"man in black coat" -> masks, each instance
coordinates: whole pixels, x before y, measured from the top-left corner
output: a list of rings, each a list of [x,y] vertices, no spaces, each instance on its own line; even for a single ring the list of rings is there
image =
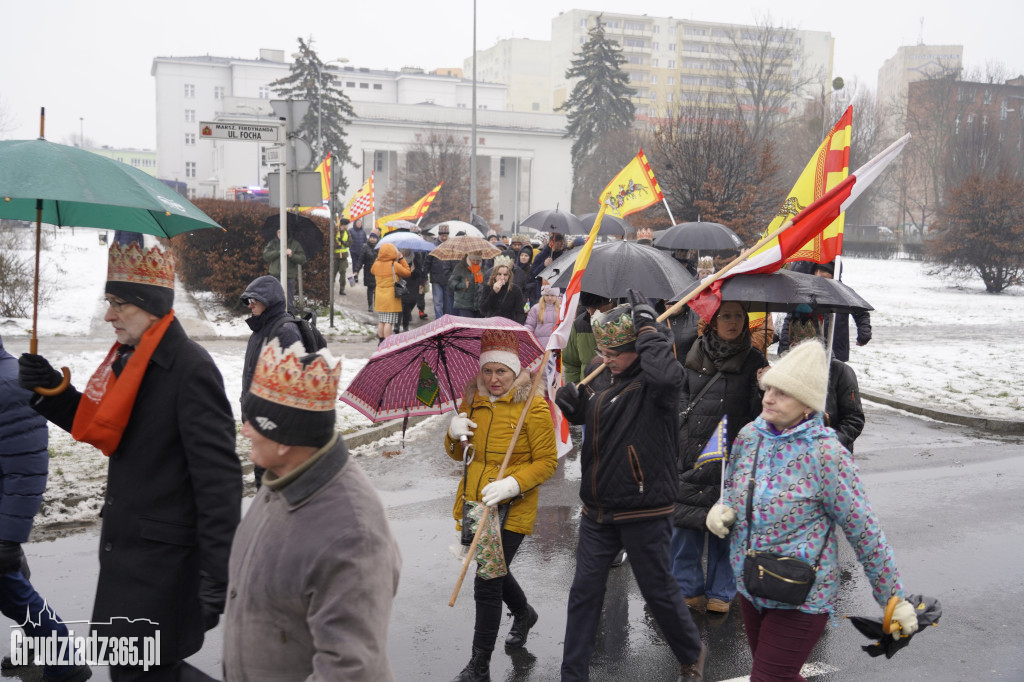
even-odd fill
[[[111,680],[174,680],[185,674],[204,677],[182,660],[201,649],[206,631],[215,626],[224,607],[228,558],[241,507],[241,466],[235,451],[235,424],[220,373],[209,354],[188,337],[173,313],[173,263],[157,249],[134,255],[115,244],[110,251],[106,297],[109,308],[104,319],[112,324],[118,341],[82,392],[73,387],[51,397],[35,396],[33,408],[81,441],[95,445],[109,456],[106,496],[101,512],[100,569],[92,618],[93,632],[100,636],[149,638],[159,642],[160,664],[156,669],[117,665],[110,668]],[[24,354],[19,360],[19,384],[28,389],[57,387],[61,377],[41,355]]]
[[[248,342],[243,367],[241,401],[248,392],[260,353],[271,339],[271,331],[284,350],[302,340],[296,323],[280,321],[296,319],[286,311],[284,293],[279,280],[266,274],[250,283],[240,298],[243,304],[249,308],[253,315],[245,320],[252,332]],[[256,488],[260,489],[264,467],[254,464],[254,477]]]
[[[598,350],[612,376],[611,386],[593,395],[570,383],[557,391],[556,402],[572,424],[586,424],[584,440],[580,451],[582,512],[576,556],[576,570],[568,601],[568,612],[561,675],[562,681],[587,680],[610,566],[621,548],[625,548],[642,595],[681,667],[679,681],[702,681],[706,651],[669,567],[667,550],[677,486],[676,469],[677,420],[681,368],[673,356],[670,341],[657,329],[654,310],[638,291],[629,290],[629,303],[593,317],[592,323]]]

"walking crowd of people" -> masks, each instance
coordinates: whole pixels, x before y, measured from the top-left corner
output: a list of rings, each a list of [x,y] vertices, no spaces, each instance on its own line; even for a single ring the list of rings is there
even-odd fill
[[[691,612],[741,616],[752,659],[751,680],[797,680],[841,593],[838,540],[847,537],[881,606],[898,599],[892,616],[906,636],[918,628],[916,614],[905,596],[894,554],[860,482],[852,452],[865,423],[844,325],[826,347],[827,319],[805,305],[785,317],[778,360],[768,362],[774,327],[752,334],[747,305],[725,300],[705,324],[687,307],[660,322],[666,304],[631,288],[615,299],[583,290],[562,357],[537,370],[562,379],[552,406],[520,359],[520,336],[499,329],[482,332],[476,374],[464,387],[440,448],[462,467],[451,510],[456,529],[467,539],[485,507],[498,518],[501,572],[478,571],[473,583],[475,618],[465,651],[469,660],[452,682],[487,682],[506,607],[513,620],[503,644],[510,653],[524,648],[541,617],[510,567],[534,529],[543,485],[559,467],[555,413],[580,428],[580,509],[574,576],[568,593],[560,679],[589,680],[610,570],[627,560],[648,610],[679,665],[678,682],[703,681],[708,651]],[[223,676],[227,680],[301,679],[385,681],[395,679],[387,655],[387,628],[403,562],[382,502],[335,427],[340,364],[293,314],[291,282],[305,259],[301,243],[277,237],[263,251],[271,273],[252,281],[241,296],[251,333],[243,365],[240,434],[250,442],[257,494],[243,519],[241,466],[235,450],[236,429],[219,369],[174,317],[174,262],[158,247],[112,245],[104,298],[116,342],[85,386],[61,391],[63,375],[38,353],[0,357],[0,610],[19,623],[26,610],[41,636],[64,627],[31,586],[21,543],[26,542],[45,482],[46,419],[109,457],[100,539],[100,568],[92,619],[102,634],[145,638],[159,622],[160,663],[155,666],[112,665],[113,680],[211,680],[186,661],[223,618]],[[340,223],[332,248],[341,296],[362,278],[369,310],[377,314],[377,343],[409,328],[414,316],[502,317],[525,326],[544,348],[559,322],[562,292],[539,276],[569,245],[556,233],[538,250],[520,235],[493,239],[503,252],[489,261],[472,252],[456,261],[401,249],[358,221]],[[92,675],[88,666],[45,667],[43,681],[80,682]],[[764,574],[781,557],[807,569],[803,579],[774,582]],[[730,454],[709,463],[701,457],[721,425]],[[867,314],[856,318],[858,345],[871,340]],[[442,223],[431,240],[439,247],[455,235]],[[280,249],[285,249],[289,293],[280,285]],[[831,278],[835,266],[823,263],[814,274]]]

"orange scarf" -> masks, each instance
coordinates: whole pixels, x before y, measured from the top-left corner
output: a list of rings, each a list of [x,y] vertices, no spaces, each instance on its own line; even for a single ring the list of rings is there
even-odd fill
[[[482,263],[475,264],[468,264],[469,269],[473,274],[473,278],[475,283],[479,284],[483,282]]]
[[[119,377],[113,373],[112,364],[117,355],[117,350],[122,344],[115,342],[105,359],[90,379],[81,397],[72,426],[71,434],[76,440],[94,445],[108,457],[117,449],[131,414],[140,385],[152,356],[174,318],[174,311],[172,310],[144,333],[139,344],[127,361]]]

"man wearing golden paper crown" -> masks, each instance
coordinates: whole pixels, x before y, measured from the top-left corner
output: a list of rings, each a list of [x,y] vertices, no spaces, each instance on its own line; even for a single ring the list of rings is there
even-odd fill
[[[572,424],[587,424],[580,452],[583,509],[580,522],[575,575],[569,594],[561,676],[562,682],[588,680],[609,570],[620,549],[627,550],[632,570],[647,605],[680,665],[679,682],[701,682],[706,653],[679,587],[670,570],[668,550],[677,485],[676,460],[678,432],[678,406],[682,372],[672,353],[672,343],[657,325],[654,311],[639,291],[628,290],[629,303],[595,315],[592,320],[597,349],[611,375],[611,385],[597,393],[570,383],[558,390],[555,401]]]
[[[223,667],[226,680],[344,680],[348,682],[388,682],[394,678],[387,656],[387,631],[393,598],[397,590],[401,560],[381,500],[335,428],[335,410],[341,366],[326,349],[308,355],[299,343],[283,351],[275,338],[261,353],[248,394],[243,398],[243,436],[252,440],[251,460],[266,469],[262,486],[237,530],[231,552],[229,594],[225,616]]]
[[[220,373],[209,354],[188,337],[173,313],[174,273],[172,257],[156,248],[114,244],[109,252],[105,321],[112,324],[117,340],[82,392],[72,387],[52,397],[34,396],[32,407],[80,441],[90,443],[109,457],[106,495],[101,513],[100,568],[92,618],[94,634],[114,637],[154,637],[159,633],[159,667],[110,666],[111,680],[150,680],[205,679],[202,673],[182,661],[202,648],[205,632],[215,626],[223,610],[230,545],[241,511],[241,466],[235,451],[235,424]],[[27,389],[57,387],[62,377],[42,355],[23,354],[19,360],[19,383]]]

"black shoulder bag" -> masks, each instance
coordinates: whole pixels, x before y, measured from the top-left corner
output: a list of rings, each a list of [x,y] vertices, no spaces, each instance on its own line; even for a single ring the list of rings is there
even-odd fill
[[[801,560],[768,552],[753,550],[751,544],[752,510],[752,502],[757,466],[757,460],[761,443],[759,442],[755,455],[748,491],[746,510],[747,526],[747,548],[743,569],[743,581],[748,592],[753,596],[772,600],[788,604],[799,605],[804,603],[816,579],[816,574],[833,528],[834,524],[830,525],[825,537],[823,546],[813,566]]]
[[[720,369],[705,385],[692,401],[688,404],[686,408],[679,413],[679,428],[682,428],[688,420],[689,414],[695,406],[709,389],[722,375],[722,371]]]

